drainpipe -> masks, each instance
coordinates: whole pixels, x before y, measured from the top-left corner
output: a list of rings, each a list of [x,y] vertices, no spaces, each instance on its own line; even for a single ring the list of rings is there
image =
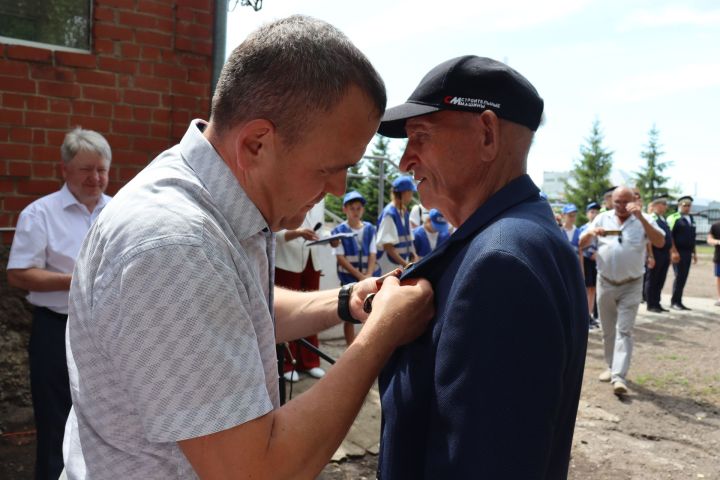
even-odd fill
[[[213,67],[211,89],[211,99],[212,97],[222,68],[225,62],[227,22],[227,0],[215,0],[214,30],[213,31]]]

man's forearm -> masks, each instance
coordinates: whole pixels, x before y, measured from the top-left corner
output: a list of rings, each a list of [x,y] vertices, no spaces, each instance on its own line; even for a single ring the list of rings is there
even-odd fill
[[[272,437],[276,440],[269,450],[273,450],[278,459],[284,458],[287,451],[300,448],[305,450],[298,458],[302,460],[300,466],[309,478],[313,478],[320,472],[343,439],[356,417],[371,386],[393,350],[377,329],[363,328],[355,340],[342,355],[321,381],[302,395],[297,397],[275,412],[274,428]]]
[[[372,275],[375,270],[376,266],[376,254],[372,254],[371,253],[368,261],[368,268],[367,273],[368,275]]]
[[[656,230],[645,218],[641,216],[639,218],[646,234],[652,245],[657,248],[662,248],[665,243],[665,239],[664,234]]]
[[[579,239],[578,246],[579,249],[583,249],[589,245],[591,243],[593,236],[592,231],[588,230],[581,235]]]
[[[374,279],[367,279],[357,284],[353,292],[353,316],[359,316],[358,309],[362,311],[361,298],[369,292],[376,293],[373,310],[358,336],[328,373],[309,390],[278,409],[226,430],[178,442],[200,479],[249,478],[283,479],[290,478],[315,478],[325,465],[348,431],[378,373],[396,346],[409,342],[421,333],[434,313],[432,291],[428,282],[421,279],[401,286],[397,277],[387,277],[379,292]],[[295,298],[287,299],[294,292],[278,291],[278,297],[282,310],[292,306]],[[319,295],[318,300],[326,300],[331,291],[308,294],[308,298]]]
[[[384,247],[385,252],[388,256],[391,259],[397,264],[404,266],[406,265],[407,261],[402,258],[398,253],[394,246],[389,244],[385,244]]]
[[[298,292],[276,287],[274,291],[274,304],[276,323],[276,335],[278,343],[293,340],[315,334],[336,324],[341,321],[337,315],[338,289],[309,292]]]
[[[26,269],[8,269],[8,285],[30,291],[38,292],[61,291],[66,291],[70,289],[72,275],[58,272],[54,272],[39,268],[30,268]]]
[[[380,330],[369,324],[369,328],[364,328],[328,373],[310,389],[278,409],[256,419],[228,430],[207,436],[207,440],[195,439],[180,442],[180,446],[201,478],[215,479],[236,477],[242,472],[242,478],[254,478],[256,474],[268,479],[303,478],[315,478],[325,465],[347,433],[377,375],[394,348]]]

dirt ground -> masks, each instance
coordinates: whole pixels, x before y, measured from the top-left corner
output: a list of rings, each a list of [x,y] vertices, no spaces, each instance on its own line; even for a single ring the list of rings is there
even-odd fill
[[[692,312],[646,313],[642,304],[635,332],[636,345],[629,380],[630,394],[622,400],[614,396],[608,384],[597,381],[597,376],[603,369],[601,332],[590,333],[584,382],[574,439],[569,479],[573,480],[720,479],[720,308],[713,305],[716,296],[710,256],[701,256],[699,263],[692,267],[685,295]],[[348,437],[365,438],[367,443],[345,442],[334,458],[318,478],[324,480],[375,479],[379,418],[377,392],[372,391],[362,412]],[[3,430],[0,440],[0,479],[31,479],[35,444],[28,410],[17,409],[0,420]],[[322,348],[333,356],[341,355],[343,342],[338,337],[325,337]],[[312,380],[306,378],[294,386],[297,395],[312,385]],[[673,275],[669,273],[662,303],[667,307]]]

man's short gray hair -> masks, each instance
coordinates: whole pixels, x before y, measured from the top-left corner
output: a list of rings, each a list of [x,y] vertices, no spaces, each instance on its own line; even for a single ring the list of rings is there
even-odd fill
[[[112,155],[110,146],[106,139],[100,134],[94,131],[82,129],[81,127],[76,127],[75,129],[66,134],[64,141],[61,147],[61,158],[66,165],[81,151],[95,152],[110,163]]]
[[[249,35],[231,54],[221,72],[213,98],[211,118],[215,129],[220,133],[252,119],[266,119],[273,123],[287,146],[296,143],[311,114],[330,111],[343,98],[351,84],[359,87],[373,102],[379,116],[383,115],[386,105],[386,93],[384,83],[367,58],[350,41],[344,34],[330,24],[310,17],[295,15],[265,25]]]

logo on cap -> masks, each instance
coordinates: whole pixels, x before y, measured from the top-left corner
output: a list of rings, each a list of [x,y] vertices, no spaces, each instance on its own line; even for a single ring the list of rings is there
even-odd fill
[[[451,96],[447,96],[443,99],[445,104],[467,107],[485,109],[489,107],[500,109],[501,107],[500,103],[492,102],[488,100],[482,99],[463,97]]]

